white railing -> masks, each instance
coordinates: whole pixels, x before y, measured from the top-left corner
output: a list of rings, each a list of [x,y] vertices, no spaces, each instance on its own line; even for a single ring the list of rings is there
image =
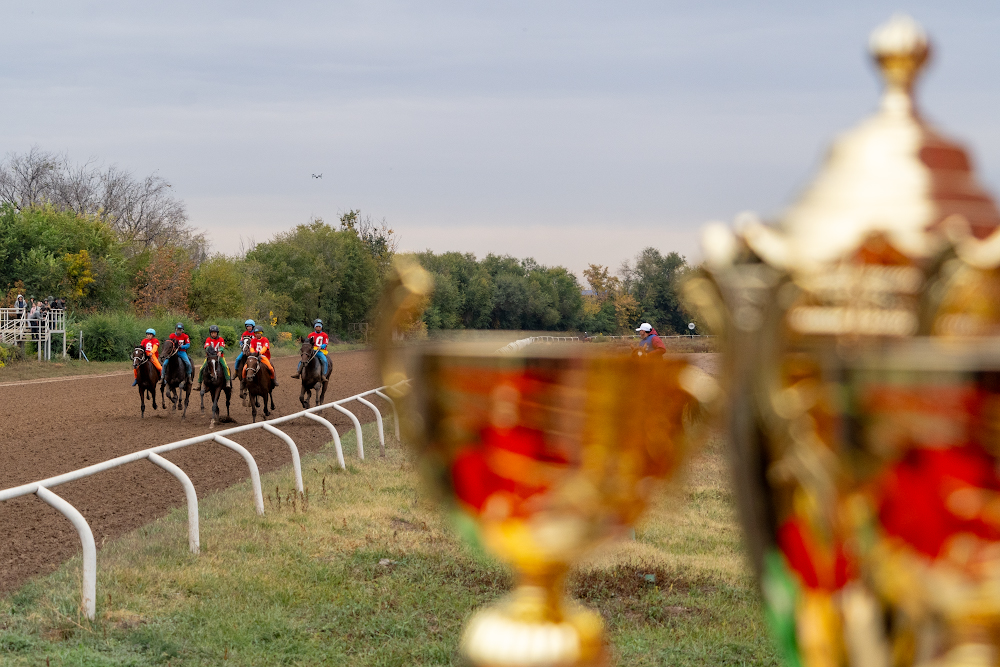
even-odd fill
[[[93,620],[96,612],[96,548],[93,535],[88,523],[76,508],[49,489],[53,487],[77,480],[127,464],[145,459],[169,472],[180,482],[185,492],[188,509],[188,534],[190,552],[197,554],[200,549],[198,502],[194,487],[189,478],[179,467],[163,458],[159,454],[206,442],[215,442],[239,453],[248,465],[253,490],[255,510],[259,516],[265,513],[258,466],[250,452],[227,436],[255,429],[262,429],[283,440],[290,448],[297,493],[304,492],[298,448],[291,437],[274,426],[302,417],[323,424],[331,433],[340,467],[346,469],[340,437],[333,424],[314,413],[330,409],[343,413],[351,419],[356,434],[358,457],[364,459],[363,436],[359,419],[342,404],[355,401],[372,410],[375,415],[380,443],[380,455],[385,456],[385,441],[382,415],[378,408],[364,397],[376,396],[388,402],[393,412],[396,438],[399,439],[399,421],[395,402],[385,393],[398,385],[381,387],[282,417],[235,427],[138,451],[54,477],[6,489],[0,491],[0,501],[34,494],[64,515],[75,527],[83,544],[82,608],[87,618]]]
[[[496,350],[495,353],[502,354],[515,352],[534,343],[539,342],[557,343],[566,342],[582,342],[582,338],[575,336],[554,336],[544,335],[542,336],[535,336],[514,341]]]

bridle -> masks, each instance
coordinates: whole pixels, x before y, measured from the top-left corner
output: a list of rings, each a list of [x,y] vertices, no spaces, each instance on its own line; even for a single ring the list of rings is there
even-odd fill
[[[302,358],[303,366],[305,367],[309,365],[313,359],[315,359],[319,352],[318,348],[310,345],[311,350],[312,354],[305,359],[307,353],[302,353]]]
[[[248,354],[246,361],[246,379],[248,382],[253,380],[258,370],[259,362],[260,364],[259,356],[255,354]],[[251,364],[251,359],[255,363]]]
[[[206,351],[206,356],[207,360],[209,363],[209,373],[213,381],[218,381],[218,362],[219,356],[217,352],[214,353]],[[210,350],[214,350],[214,348],[209,348]]]
[[[133,364],[133,368],[136,369],[142,365],[150,362],[149,357],[145,354],[145,350],[140,346],[134,348],[132,358]]]

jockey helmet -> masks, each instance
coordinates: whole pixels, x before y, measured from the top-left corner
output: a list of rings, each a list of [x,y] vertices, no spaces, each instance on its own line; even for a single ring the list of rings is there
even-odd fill
[[[313,324],[314,328],[316,326],[323,327],[323,323],[321,319],[316,319]]]
[[[259,326],[255,326],[254,329],[254,333],[262,333],[263,331],[261,327]]]
[[[209,333],[213,332],[217,333],[220,331],[218,326],[216,325],[211,325],[209,328]]]
[[[147,334],[155,336],[157,334],[156,333],[155,329],[151,328],[146,328],[148,329],[144,332]]]
[[[247,319],[244,324],[248,327],[252,327],[256,326],[255,320],[251,319]]]
[[[183,330],[184,328],[183,324],[179,322],[176,325],[175,329],[179,330]]]

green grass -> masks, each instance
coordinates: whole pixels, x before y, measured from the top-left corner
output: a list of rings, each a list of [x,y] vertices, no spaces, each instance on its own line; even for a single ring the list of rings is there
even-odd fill
[[[186,548],[186,512],[181,509],[104,547],[98,554],[98,601],[96,622],[79,618],[79,559],[73,559],[54,574],[34,581],[0,601],[0,665],[457,665],[456,647],[463,622],[474,609],[497,598],[511,587],[511,573],[494,559],[460,543],[435,508],[423,500],[410,461],[396,442],[389,442],[387,458],[379,459],[374,425],[365,426],[367,461],[357,461],[351,434],[343,442],[350,469],[339,472],[331,449],[302,458],[308,497],[294,497],[290,469],[264,475],[266,517],[255,516],[248,482],[205,498],[201,504],[201,555],[191,555]],[[570,583],[571,592],[602,611],[619,665],[776,665],[754,589],[746,573],[718,446],[714,444],[691,465],[685,490],[667,494],[637,531],[637,540],[618,544],[584,563]]]

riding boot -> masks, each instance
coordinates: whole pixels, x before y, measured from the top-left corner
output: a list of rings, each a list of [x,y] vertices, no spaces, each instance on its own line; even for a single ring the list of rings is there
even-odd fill
[[[299,379],[300,378],[301,368],[304,362],[300,361],[297,368],[296,373],[291,376],[291,377],[295,379]]]
[[[133,387],[137,386],[138,382],[138,381],[137,377],[133,382],[131,386]]]

